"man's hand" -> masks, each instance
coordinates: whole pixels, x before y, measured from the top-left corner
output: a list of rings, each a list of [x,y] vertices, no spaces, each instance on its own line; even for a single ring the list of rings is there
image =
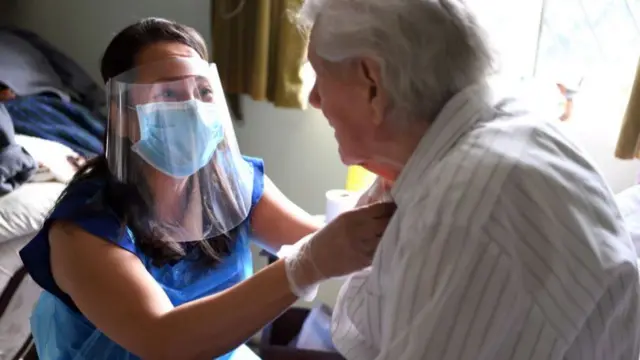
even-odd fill
[[[78,155],[76,156],[68,156],[67,159],[69,163],[73,166],[76,171],[80,169],[86,163],[86,159],[83,157]]]

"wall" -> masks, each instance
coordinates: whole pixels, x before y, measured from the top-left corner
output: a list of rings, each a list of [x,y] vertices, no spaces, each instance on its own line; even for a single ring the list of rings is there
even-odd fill
[[[245,153],[262,157],[266,160],[268,174],[285,193],[305,209],[313,213],[322,213],[324,205],[323,194],[328,189],[343,186],[346,170],[340,163],[332,132],[319,112],[312,109],[304,111],[275,109],[271,105],[244,99],[245,121],[237,125],[237,134],[241,148]],[[17,25],[35,31],[68,54],[98,79],[99,57],[113,34],[140,17],[151,16],[166,17],[193,26],[209,40],[210,0],[120,0],[98,1],[76,0],[14,0],[2,3],[0,10],[0,21]],[[576,122],[568,126],[574,136],[590,154],[604,172],[614,190],[621,190],[634,182],[637,169],[636,163],[616,161],[611,158],[617,134],[616,113],[610,121],[611,114],[604,111],[593,121]],[[340,282],[332,282],[323,288],[319,298],[332,303]]]

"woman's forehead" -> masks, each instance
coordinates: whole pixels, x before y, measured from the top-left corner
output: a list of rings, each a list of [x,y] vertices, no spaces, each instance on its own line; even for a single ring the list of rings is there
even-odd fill
[[[150,64],[140,67],[136,73],[136,82],[146,84],[166,82],[178,82],[182,80],[189,79],[196,77],[206,77],[205,69],[201,66],[197,66],[191,62],[181,61],[170,61],[166,61]]]
[[[166,42],[162,41],[151,44],[143,48],[135,57],[136,68],[138,69],[136,76],[138,81],[147,83],[157,81],[163,76],[170,78],[175,78],[193,75],[194,69],[193,63],[200,62],[205,62],[195,50],[189,46],[179,42]]]

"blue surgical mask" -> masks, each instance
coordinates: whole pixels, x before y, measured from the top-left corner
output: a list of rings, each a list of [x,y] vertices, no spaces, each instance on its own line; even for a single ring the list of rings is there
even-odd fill
[[[134,144],[132,149],[148,163],[163,173],[175,177],[184,177],[192,175],[207,164],[211,159],[218,145],[224,138],[223,126],[217,117],[215,104],[202,102],[197,100],[191,100],[182,102],[162,102],[140,105],[136,106],[140,128],[140,141]]]

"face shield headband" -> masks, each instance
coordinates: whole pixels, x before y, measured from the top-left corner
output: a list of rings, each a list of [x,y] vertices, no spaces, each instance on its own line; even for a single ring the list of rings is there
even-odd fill
[[[198,58],[172,58],[167,60],[138,67],[109,80],[107,89],[110,102],[106,143],[106,156],[110,171],[118,180],[136,190],[143,203],[148,220],[159,226],[176,241],[197,241],[228,233],[244,221],[249,215],[253,185],[253,168],[241,157],[216,67]]]

